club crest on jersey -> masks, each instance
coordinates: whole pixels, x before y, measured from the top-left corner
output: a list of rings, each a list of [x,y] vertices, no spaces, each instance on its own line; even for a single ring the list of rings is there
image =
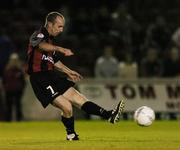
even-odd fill
[[[54,61],[52,57],[48,56],[47,56],[43,54],[42,56],[42,60],[45,60],[50,62],[54,64]]]
[[[37,37],[40,38],[44,38],[44,34],[40,33],[38,33]]]

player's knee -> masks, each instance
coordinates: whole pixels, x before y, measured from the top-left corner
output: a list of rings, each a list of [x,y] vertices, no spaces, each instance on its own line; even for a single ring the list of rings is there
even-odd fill
[[[71,117],[73,113],[72,106],[73,105],[68,104],[70,105],[66,105],[66,106],[62,108],[63,112],[63,116],[67,117]]]
[[[77,95],[73,95],[75,96],[73,97],[75,102],[78,106],[82,106],[87,100],[87,99],[84,95],[80,94],[75,94]]]

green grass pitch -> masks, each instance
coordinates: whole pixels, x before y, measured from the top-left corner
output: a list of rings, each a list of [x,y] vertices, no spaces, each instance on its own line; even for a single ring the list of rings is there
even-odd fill
[[[114,125],[102,120],[98,121],[83,121],[77,120],[75,125],[77,131],[80,136],[80,141],[65,141],[65,131],[63,126],[61,122],[55,121],[29,122],[23,122],[18,123],[16,122],[10,123],[0,122],[0,150],[180,150],[180,121],[156,121],[149,127],[142,127],[138,126],[135,122],[131,121],[121,121]]]

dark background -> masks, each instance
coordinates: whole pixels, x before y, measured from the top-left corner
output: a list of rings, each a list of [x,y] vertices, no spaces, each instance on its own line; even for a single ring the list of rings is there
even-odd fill
[[[94,77],[94,66],[96,58],[102,54],[103,47],[106,45],[112,45],[115,50],[116,57],[121,61],[123,59],[125,51],[131,53],[135,61],[140,62],[145,51],[146,41],[147,37],[146,33],[150,25],[154,24],[157,17],[162,16],[166,23],[165,28],[167,28],[168,32],[165,39],[162,43],[155,42],[156,46],[159,48],[160,54],[164,57],[167,50],[172,45],[171,36],[174,31],[179,27],[180,23],[180,1],[178,0],[133,0],[92,0],[88,1],[76,0],[68,0],[64,1],[60,0],[7,0],[1,2],[0,9],[0,59],[1,57],[0,68],[2,72],[10,53],[14,51],[18,52],[21,58],[25,61],[26,55],[26,51],[29,38],[33,31],[43,25],[45,17],[50,11],[59,11],[66,17],[66,27],[64,33],[57,38],[57,42],[63,46],[72,49],[77,55],[63,60],[68,63],[70,61],[70,65],[74,67],[86,76]],[[118,13],[120,17],[119,20],[115,19]],[[150,41],[149,43],[154,43]]]

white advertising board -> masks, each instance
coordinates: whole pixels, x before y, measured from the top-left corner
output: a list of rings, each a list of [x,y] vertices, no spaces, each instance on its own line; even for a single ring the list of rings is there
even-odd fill
[[[111,109],[117,104],[120,99],[125,99],[126,106],[125,107],[125,112],[129,112],[133,111],[139,107],[145,105],[151,107],[156,111],[165,112],[180,112],[180,84],[177,79],[175,82],[174,80],[170,81],[162,80],[164,81],[159,82],[155,80],[139,80],[124,82],[126,81],[118,81],[118,80],[114,82],[108,81],[109,82],[103,81],[98,81],[88,80],[90,81],[83,82],[77,85],[82,94],[84,94],[89,100],[93,101],[101,106],[105,107],[107,109]]]

